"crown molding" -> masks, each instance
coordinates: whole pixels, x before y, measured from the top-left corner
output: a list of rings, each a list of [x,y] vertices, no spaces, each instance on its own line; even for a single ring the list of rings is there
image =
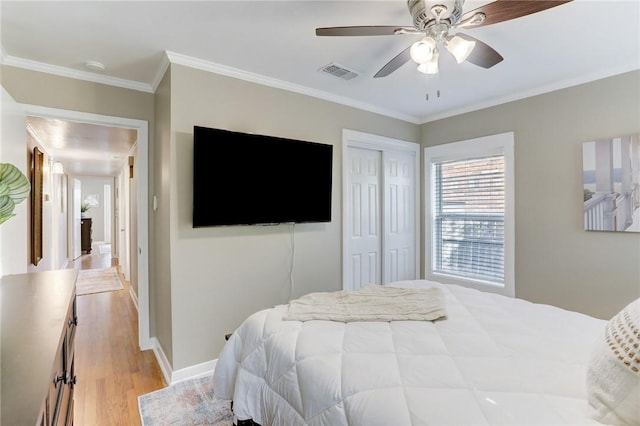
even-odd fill
[[[532,89],[507,96],[499,97],[494,98],[485,102],[471,105],[430,116],[423,116],[419,124],[425,124],[435,121],[504,104],[572,87],[629,72],[640,70],[638,63],[630,63],[625,65],[578,77],[564,80],[541,86]]]
[[[44,150],[47,155],[49,155],[49,154],[44,147],[45,146],[40,136],[36,130],[32,125],[32,124],[27,121],[26,123],[26,127],[27,133],[29,133],[33,138],[38,145]]]
[[[169,51],[165,51],[166,55],[170,63],[184,66],[259,84],[305,95],[329,101],[362,110],[386,116],[415,124],[420,124],[418,117],[401,113],[362,102],[357,101],[353,99],[314,89],[254,73],[196,58]]]
[[[65,77],[97,83],[129,89],[145,92],[152,93],[154,90],[150,84],[97,74],[44,63],[27,59],[10,56],[2,56],[2,63],[6,65]]]
[[[157,89],[171,63],[169,58],[166,51],[162,57],[160,65],[158,68],[151,84],[154,94]]]

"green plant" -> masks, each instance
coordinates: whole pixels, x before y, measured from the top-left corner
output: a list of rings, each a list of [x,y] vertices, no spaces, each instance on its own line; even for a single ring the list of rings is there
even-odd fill
[[[30,183],[24,174],[16,167],[9,163],[0,163],[0,225],[15,215],[13,212],[16,205],[22,202],[27,196],[30,190]]]
[[[84,202],[82,203],[81,204],[81,209],[80,207],[81,213],[84,213],[91,209],[90,203]]]

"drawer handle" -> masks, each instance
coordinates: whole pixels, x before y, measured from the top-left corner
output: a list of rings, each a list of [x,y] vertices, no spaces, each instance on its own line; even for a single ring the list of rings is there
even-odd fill
[[[79,325],[78,324],[78,318],[77,316],[73,318],[70,318],[68,321],[68,326],[70,327]]]
[[[71,387],[72,389],[77,383],[77,376],[74,375],[72,378],[69,378],[68,383]]]
[[[60,382],[64,382],[66,383],[67,378],[65,374],[57,375],[57,372],[53,380],[53,384],[56,385]]]

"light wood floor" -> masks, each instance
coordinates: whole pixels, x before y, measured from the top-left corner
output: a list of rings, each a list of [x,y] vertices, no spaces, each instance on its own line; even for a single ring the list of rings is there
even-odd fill
[[[152,351],[140,351],[138,345],[137,311],[129,294],[129,283],[123,280],[124,290],[77,296],[78,322],[75,344],[75,364],[78,381],[75,388],[74,401],[74,425],[79,426],[91,426],[140,425],[137,396],[166,387],[162,374]],[[96,246],[91,254],[85,254],[68,266],[72,269],[95,269],[117,266],[117,259],[112,259],[110,254],[100,254]]]

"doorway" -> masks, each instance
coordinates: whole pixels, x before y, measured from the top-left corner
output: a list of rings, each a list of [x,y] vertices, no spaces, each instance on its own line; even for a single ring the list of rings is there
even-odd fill
[[[420,241],[419,220],[419,144],[344,129],[343,134],[343,289],[354,290],[368,284],[385,284],[393,281],[415,279],[419,276],[419,245]]]
[[[135,201],[135,212],[131,216],[131,229],[135,230],[135,240],[137,244],[135,249],[130,251],[131,260],[129,264],[136,265],[138,291],[134,301],[138,307],[139,346],[143,350],[152,348],[149,333],[149,300],[148,259],[148,228],[147,224],[148,210],[148,121],[132,119],[51,108],[34,105],[22,104],[21,106],[28,116],[40,117],[67,121],[136,130],[137,134],[135,169],[132,170],[137,181],[135,185],[136,194],[131,194]],[[118,227],[117,222],[114,227]]]

